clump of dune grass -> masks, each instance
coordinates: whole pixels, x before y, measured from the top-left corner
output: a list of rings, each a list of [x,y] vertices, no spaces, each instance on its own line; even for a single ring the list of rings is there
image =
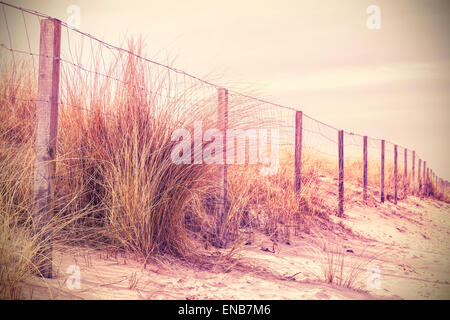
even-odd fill
[[[87,245],[131,252],[146,262],[150,257],[166,254],[184,258],[197,257],[198,242],[199,238],[208,245],[216,243],[218,221],[215,212],[217,197],[217,172],[221,166],[202,164],[174,164],[170,156],[176,142],[170,137],[176,129],[184,128],[192,133],[194,121],[202,121],[205,128],[218,128],[217,92],[192,102],[196,92],[204,90],[199,83],[179,89],[167,71],[152,66],[133,55],[118,55],[104,70],[95,70],[106,61],[95,61],[90,72],[62,63],[59,111],[55,187],[55,206],[52,217],[39,233],[32,232],[34,141],[37,81],[25,62],[16,69],[8,65],[2,69],[0,87],[0,241],[0,285],[3,298],[21,298],[25,279],[39,273],[39,266],[48,262],[42,253],[56,245]],[[261,165],[230,165],[228,169],[228,186],[227,213],[223,228],[227,235],[226,241],[232,244],[241,243],[243,232],[251,233],[253,228],[261,230],[278,240],[288,239],[291,232],[308,231],[314,219],[325,219],[337,210],[337,161],[308,150],[303,152],[302,175],[302,189],[298,194],[294,189],[294,161],[293,150],[282,149],[280,155],[280,166],[277,174],[264,176],[260,172]],[[339,265],[341,269],[330,268],[324,275],[328,282],[351,286],[353,282],[342,277],[344,262],[340,255],[331,256],[330,266]],[[233,108],[239,119],[237,126],[241,128],[270,125],[270,123],[255,124],[250,107],[230,104],[230,112]],[[130,51],[142,54],[141,42],[129,42]],[[346,171],[350,177],[358,171],[356,167]],[[249,118],[241,112],[245,108]]]
[[[260,171],[261,165],[250,165],[244,166],[234,165],[229,167],[228,195],[229,199],[228,223],[229,236],[233,239],[237,239],[240,231],[245,231],[244,235],[252,234],[253,230],[261,230],[276,241],[288,241],[292,235],[301,232],[308,232],[315,219],[328,219],[328,215],[336,211],[335,201],[337,196],[337,185],[333,178],[327,179],[335,169],[334,163],[312,152],[304,152],[302,168],[302,187],[299,193],[294,190],[294,157],[292,152],[285,148],[280,151],[280,165],[277,172],[272,175],[262,175]],[[331,191],[336,184],[335,192]],[[329,201],[324,201],[327,197]]]
[[[313,244],[308,245],[308,250],[319,259],[321,266],[321,274],[314,273],[318,279],[327,283],[354,289],[362,289],[361,282],[367,271],[368,266],[382,254],[382,251],[371,253],[367,251],[367,247],[363,248],[360,252],[354,252],[357,250],[348,249],[342,245],[336,235],[330,233],[318,232],[313,231],[315,238]]]
[[[33,130],[30,125],[34,118],[35,103],[19,100],[32,96],[34,90],[31,79],[18,76],[13,72],[6,72],[2,69],[0,88],[0,115],[1,119],[0,134],[0,275],[0,299],[21,299],[23,280],[32,270],[32,261],[36,254],[36,246],[30,231],[27,227],[30,221],[30,214],[32,191],[32,171],[30,165],[34,158],[32,147]]]
[[[36,91],[31,76],[26,74],[2,72],[2,78],[0,84],[0,114],[2,118],[0,129],[0,299],[19,299],[24,298],[24,289],[28,280],[35,275],[40,275],[40,266],[47,264],[49,258],[41,253],[48,251],[57,243],[67,243],[69,234],[64,231],[72,222],[82,217],[86,210],[73,211],[69,215],[64,208],[78,197],[72,193],[54,199],[61,209],[56,211],[51,219],[37,232],[33,230],[32,212],[33,192],[34,139],[35,104],[34,99]],[[28,65],[24,61],[23,68]],[[44,233],[51,237],[43,237]]]
[[[377,160],[369,159],[367,166],[367,199],[363,202],[363,162],[362,157],[356,157],[346,158],[344,164],[344,177],[345,185],[351,187],[345,189],[345,202],[352,203],[370,205],[379,203],[381,178],[381,161]],[[412,179],[412,171],[409,167],[405,178],[403,164],[399,164],[397,172],[397,199],[401,200],[405,199],[410,195],[418,194],[418,187],[417,168],[415,171],[415,179],[413,184]],[[385,196],[385,200],[393,202],[395,193],[395,171],[393,163],[385,162],[385,175],[384,180],[385,186],[384,190]]]
[[[14,69],[10,64],[2,72],[0,108],[2,121],[0,128],[0,196],[1,208],[0,285],[5,298],[20,298],[23,284],[27,277],[38,274],[40,266],[48,262],[42,252],[48,251],[56,244],[106,246],[135,253],[145,260],[154,255],[166,253],[184,257],[194,254],[195,248],[190,244],[189,231],[185,225],[185,213],[198,195],[210,192],[214,169],[204,165],[175,165],[171,158],[171,152],[176,142],[171,140],[172,131],[179,128],[192,129],[193,120],[209,116],[207,102],[200,106],[201,110],[182,110],[184,99],[165,90],[163,99],[161,85],[147,78],[148,71],[138,59],[130,54],[126,60],[113,61],[112,68],[120,64],[124,71],[121,85],[112,85],[110,78],[85,80],[80,71],[62,74],[61,89],[63,102],[59,107],[55,192],[55,206],[52,217],[39,233],[33,232],[31,219],[34,157],[34,137],[37,83],[29,68]],[[86,90],[87,82],[95,80],[98,85]],[[164,74],[158,81],[165,82]],[[194,210],[190,210],[192,216],[198,213]]]
[[[21,227],[24,222],[23,214],[23,210],[13,203],[12,194],[7,194],[3,188],[0,193],[0,206],[1,210],[0,215],[0,299],[18,299],[22,298],[23,280],[34,271],[32,262],[37,253],[37,247],[31,234],[28,229]]]
[[[83,85],[66,78],[67,105],[63,107],[60,139],[61,153],[72,159],[66,166],[60,167],[61,185],[73,188],[85,187],[82,207],[88,203],[99,209],[96,215],[89,216],[83,222],[97,227],[105,242],[127,251],[132,251],[146,261],[151,255],[167,253],[184,257],[192,254],[194,246],[190,243],[190,231],[186,226],[186,212],[190,212],[191,216],[200,214],[193,209],[192,202],[213,190],[215,167],[204,164],[175,164],[170,156],[177,141],[172,141],[171,133],[180,128],[192,131],[193,122],[202,120],[205,126],[215,126],[215,122],[208,119],[216,115],[215,103],[211,109],[207,101],[189,108],[185,103],[185,96],[189,92],[177,93],[163,86],[169,76],[162,71],[160,75],[156,80],[143,61],[129,54],[124,60],[116,61],[114,66],[123,70],[122,83],[111,89],[110,79],[95,79],[96,83],[102,83],[86,94],[94,98],[86,99]],[[141,54],[140,44],[130,43],[130,51]],[[73,108],[72,105],[83,105],[89,112]],[[110,99],[103,99],[105,91],[110,95]],[[68,74],[71,79],[75,76]]]

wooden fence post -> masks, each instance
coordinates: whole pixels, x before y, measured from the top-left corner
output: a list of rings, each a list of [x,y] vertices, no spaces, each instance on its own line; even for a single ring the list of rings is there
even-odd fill
[[[59,74],[60,70],[60,54],[61,22],[55,19],[42,19],[40,26],[39,76],[38,81],[38,99],[36,113],[36,129],[35,152],[36,156],[34,170],[33,211],[32,210],[33,234],[38,236],[42,245],[39,255],[38,269],[41,276],[52,279],[52,240],[50,236],[49,223],[53,216],[56,166],[55,160],[56,154],[57,127],[58,115]]]
[[[434,175],[434,180],[433,180],[435,191],[434,189],[435,193],[437,193],[437,186],[438,188],[437,180],[437,176],[435,172]]]
[[[412,156],[412,185],[411,189],[413,194],[414,194],[415,188],[415,151],[413,151]]]
[[[405,147],[404,154],[404,189],[405,197],[406,199],[408,188],[409,182],[408,178],[407,167],[407,150]]]
[[[368,158],[367,141],[368,137],[364,135],[363,140],[363,199],[366,200],[367,198],[367,182]]]
[[[344,211],[344,143],[343,130],[339,130],[338,133],[338,151],[339,157],[338,161],[339,171],[339,184],[338,188],[339,196],[339,216],[343,216],[342,215]]]
[[[432,169],[430,168],[428,168],[427,174],[428,186],[427,195],[429,196],[431,194],[432,190]]]
[[[432,177],[431,186],[431,190],[434,194],[435,190],[435,186],[436,188],[435,181],[435,173],[436,172],[432,171]]]
[[[295,132],[295,190],[297,193],[300,192],[301,188],[301,177],[302,155],[302,111],[297,111],[296,114],[296,119],[295,123],[296,127]]]
[[[418,164],[418,193],[416,194],[420,195],[422,191],[422,184],[423,176],[421,179],[421,171],[422,173],[421,169],[422,161],[419,157]]]
[[[426,171],[427,173],[426,166],[426,161],[424,161],[423,164],[423,175],[422,173],[423,181],[423,196],[426,196],[427,190],[427,178]]]
[[[437,186],[436,179],[436,175],[433,171],[433,192],[434,194],[437,193]]]
[[[380,185],[381,203],[383,203],[385,199],[384,194],[384,180],[385,176],[384,172],[385,158],[385,140],[382,140],[381,143],[381,170]]]
[[[435,173],[435,190],[437,194],[438,191],[438,177]]]
[[[227,175],[226,152],[226,131],[228,127],[228,90],[219,87],[218,92],[218,124],[223,136],[223,164],[219,166],[218,173],[218,198],[216,202],[216,214],[218,219],[216,241],[216,247],[222,248],[226,247],[228,239],[228,231],[225,222],[227,218]]]
[[[433,188],[433,171],[430,167],[429,172],[429,192],[428,190],[429,196],[432,192]]]
[[[439,192],[439,188],[440,190],[439,185],[440,185],[439,182],[440,178],[436,175],[436,192]]]
[[[394,203],[397,204],[398,194],[398,149],[397,145],[394,145]]]

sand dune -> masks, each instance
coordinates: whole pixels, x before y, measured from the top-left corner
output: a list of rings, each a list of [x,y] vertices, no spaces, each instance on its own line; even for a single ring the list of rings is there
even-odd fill
[[[209,254],[202,264],[187,263],[174,258],[166,258],[148,263],[145,267],[130,256],[80,248],[62,248],[55,253],[55,266],[58,272],[57,278],[50,280],[32,279],[24,292],[32,299],[255,299],[450,299],[450,263],[448,254],[450,247],[450,205],[442,202],[411,197],[397,206],[387,203],[373,207],[356,207],[348,210],[343,218],[332,217],[331,221],[323,223],[321,229],[306,234],[295,236],[287,243],[274,243],[264,234],[255,234],[251,244],[245,245],[231,258],[226,258],[227,251],[208,250],[205,254]],[[355,283],[349,288],[324,282],[323,270],[329,263],[327,258],[332,251],[341,252],[344,256],[344,274],[356,270],[360,270]],[[71,274],[65,273],[69,265],[78,265],[81,271],[80,289],[69,290],[66,284]],[[370,270],[379,270],[378,285],[370,285],[367,280],[374,275]]]

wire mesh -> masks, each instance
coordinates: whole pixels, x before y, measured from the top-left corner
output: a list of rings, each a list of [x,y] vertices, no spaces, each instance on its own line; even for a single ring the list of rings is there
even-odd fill
[[[61,21],[60,83],[58,100],[60,116],[58,131],[58,151],[69,160],[60,167],[69,169],[72,174],[81,174],[89,168],[88,175],[95,176],[102,167],[88,167],[89,160],[77,161],[87,156],[101,158],[96,150],[90,150],[85,139],[91,139],[112,153],[114,147],[108,139],[111,133],[128,126],[126,114],[145,114],[145,123],[138,124],[150,130],[154,129],[152,120],[164,115],[166,122],[193,131],[195,122],[202,121],[202,132],[216,128],[224,129],[225,161],[229,167],[230,189],[239,198],[239,188],[231,186],[246,180],[259,188],[267,188],[265,198],[269,198],[267,185],[281,192],[294,191],[296,109],[230,90],[227,96],[227,128],[223,127],[218,107],[218,91],[220,87],[210,82],[164,64],[145,58],[143,43],[131,41],[126,49],[109,44],[93,36],[72,28]],[[39,33],[41,20],[51,18],[43,14],[1,2],[0,25],[4,31],[0,36],[1,77],[0,96],[3,118],[2,131],[21,131],[21,141],[32,140],[34,130],[31,121],[26,125],[18,125],[18,119],[33,118],[37,101],[37,86],[39,63]],[[321,205],[325,211],[336,212],[338,203],[338,130],[303,113],[302,126],[302,187],[300,198],[315,197],[321,199]],[[362,199],[363,187],[363,136],[356,133],[344,132],[344,160],[345,206],[351,205],[353,199]],[[411,150],[406,150],[407,172],[405,177],[405,148],[398,146],[397,186],[400,199],[419,189],[418,154],[415,155],[414,170]],[[367,190],[369,198],[374,199],[380,196],[381,140],[367,137]],[[385,192],[388,200],[392,199],[395,187],[394,170],[394,145],[386,140],[385,155]],[[232,143],[232,155],[226,153]],[[6,121],[6,115],[11,113],[13,117]],[[256,178],[262,180],[256,184]]]

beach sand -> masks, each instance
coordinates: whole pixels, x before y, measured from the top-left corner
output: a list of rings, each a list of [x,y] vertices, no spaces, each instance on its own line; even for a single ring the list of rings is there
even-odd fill
[[[261,233],[254,233],[252,242],[242,246],[232,254],[225,250],[209,249],[197,264],[170,257],[150,261],[145,266],[129,255],[85,248],[55,248],[54,257],[55,278],[50,280],[35,278],[29,280],[24,291],[26,298],[37,299],[267,299],[450,299],[450,205],[439,201],[410,197],[396,205],[388,203],[348,208],[342,218],[331,216],[329,221],[323,221],[317,230],[292,236],[288,242],[272,242],[268,236]],[[350,288],[326,282],[323,273],[330,265],[330,257],[334,257],[334,264],[344,258],[343,277],[354,278]],[[80,271],[80,289],[73,285],[73,269],[72,265],[78,266]]]

